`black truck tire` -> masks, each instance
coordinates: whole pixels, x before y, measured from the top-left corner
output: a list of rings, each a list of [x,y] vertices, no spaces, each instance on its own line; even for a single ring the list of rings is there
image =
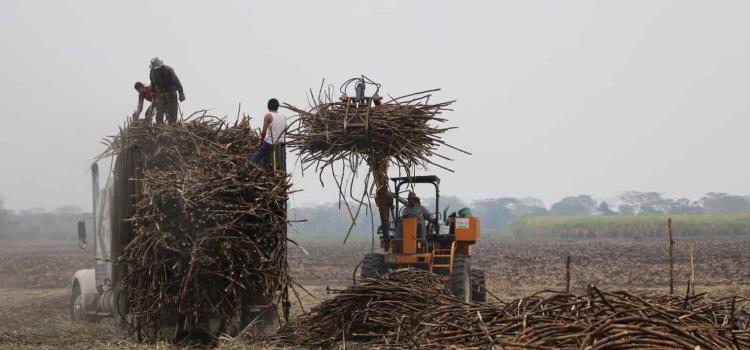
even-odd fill
[[[486,302],[487,298],[486,284],[486,280],[484,271],[475,269],[476,270],[471,270],[471,289],[472,301],[479,302]]]
[[[254,323],[252,327],[246,331],[255,336],[269,336],[275,334],[279,327],[280,323],[276,309],[272,308],[261,312],[245,311],[242,313],[241,320],[241,328],[237,330],[239,334],[247,326],[251,323]]]
[[[468,256],[460,254],[455,254],[453,262],[453,268],[449,280],[449,289],[456,298],[467,303],[471,301],[472,292],[471,294],[472,287],[470,272],[470,261]]]
[[[385,258],[383,254],[368,254],[363,258],[362,263],[360,274],[360,278],[370,278],[378,276],[384,274],[388,269],[385,263]]]
[[[85,308],[83,304],[83,297],[80,286],[76,280],[73,285],[71,294],[70,311],[70,315],[71,321],[76,322],[97,323],[97,318],[95,315],[87,314]]]

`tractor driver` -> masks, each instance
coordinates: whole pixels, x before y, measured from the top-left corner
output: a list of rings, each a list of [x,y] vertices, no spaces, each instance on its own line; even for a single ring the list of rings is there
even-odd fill
[[[410,191],[407,197],[407,204],[404,208],[402,212],[402,218],[417,218],[417,235],[420,240],[425,239],[425,233],[426,229],[425,224],[425,220],[432,220],[432,214],[423,206],[421,204],[420,198],[413,192]]]

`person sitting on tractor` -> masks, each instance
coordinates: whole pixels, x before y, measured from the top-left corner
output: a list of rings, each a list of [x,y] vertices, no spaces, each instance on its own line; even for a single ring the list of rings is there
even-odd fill
[[[453,212],[447,217],[446,224],[449,228],[449,235],[455,235],[455,226],[456,216],[457,216],[456,212]]]
[[[424,239],[426,233],[425,220],[432,220],[432,214],[423,206],[421,204],[420,198],[413,192],[409,192],[407,199],[407,204],[404,208],[402,212],[402,218],[417,218],[417,235],[420,240]]]

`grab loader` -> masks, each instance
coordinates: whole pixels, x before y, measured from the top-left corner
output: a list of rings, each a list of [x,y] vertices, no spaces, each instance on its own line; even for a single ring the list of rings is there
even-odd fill
[[[471,248],[480,237],[480,219],[474,216],[466,209],[448,217],[447,210],[440,214],[440,179],[435,175],[398,177],[391,178],[395,192],[391,192],[388,175],[390,160],[371,156],[366,159],[375,184],[375,203],[379,210],[380,224],[378,231],[380,246],[383,251],[366,255],[362,261],[360,274],[361,278],[370,278],[384,273],[392,269],[411,267],[428,270],[442,277],[454,296],[466,302],[473,301],[486,302],[485,276],[483,271],[471,267]],[[350,79],[341,86],[342,95],[340,100],[346,104],[346,112],[344,118],[344,131],[367,138],[371,127],[369,118],[373,109],[381,105],[381,98],[378,94],[380,88],[379,84],[363,75],[359,77]],[[406,217],[402,212],[406,201],[401,199],[402,189],[412,189],[422,185],[432,185],[435,192],[435,207],[426,223],[420,223],[416,217]],[[367,86],[374,86],[376,90],[372,96],[366,96],[365,91]],[[353,83],[355,88],[353,96],[347,95],[347,89]]]

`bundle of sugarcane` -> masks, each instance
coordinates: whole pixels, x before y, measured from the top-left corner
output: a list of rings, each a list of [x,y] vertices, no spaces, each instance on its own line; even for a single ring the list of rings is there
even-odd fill
[[[325,167],[339,160],[346,160],[351,167],[356,167],[361,160],[370,161],[388,160],[403,169],[432,164],[442,168],[431,159],[434,156],[448,160],[450,159],[437,153],[438,146],[446,144],[441,138],[452,127],[440,127],[446,120],[440,117],[441,112],[448,111],[453,101],[434,103],[429,103],[430,94],[440,90],[436,89],[402,96],[377,105],[358,106],[347,99],[343,101],[333,101],[330,95],[323,99],[319,96],[316,103],[309,109],[305,110],[286,104],[283,106],[298,114],[298,118],[290,128],[288,134],[288,145],[302,155],[302,161],[305,168],[313,165]]]
[[[283,106],[298,115],[288,128],[287,141],[288,148],[300,156],[303,171],[313,166],[322,178],[325,170],[330,172],[338,188],[339,198],[347,207],[352,221],[350,233],[368,196],[376,195],[375,202],[381,210],[381,225],[387,224],[388,179],[389,166],[395,166],[402,175],[413,175],[417,169],[432,166],[453,171],[436,160],[453,161],[448,157],[438,152],[441,145],[461,152],[468,153],[445,142],[442,138],[447,131],[454,128],[441,126],[447,121],[440,114],[449,110],[454,101],[431,103],[430,98],[437,89],[414,93],[384,101],[378,98],[358,102],[344,95],[337,101],[332,88],[325,90],[321,88],[317,97],[311,96],[313,101],[308,109],[303,109],[287,104]],[[365,189],[360,195],[351,192],[360,187],[354,182],[364,179],[361,187]],[[347,198],[353,198],[358,204],[357,209],[352,210]],[[360,169],[363,164],[368,171],[362,176]]]
[[[172,125],[133,124],[123,129],[118,136],[109,139],[106,154],[121,154],[116,165],[115,180],[128,172],[118,172],[119,167],[126,167],[120,158],[129,154],[132,172],[133,198],[116,205],[133,204],[133,216],[125,219],[132,234],[119,260],[124,272],[122,288],[130,314],[141,320],[147,338],[158,338],[160,328],[168,325],[188,329],[202,320],[214,318],[221,322],[218,332],[224,332],[245,311],[259,304],[272,304],[279,300],[280,291],[290,283],[286,255],[286,201],[290,185],[287,176],[246,164],[247,157],[259,142],[258,134],[251,130],[246,119],[231,126],[218,119],[205,116],[182,124]]]
[[[423,270],[405,269],[391,272],[379,278],[369,279],[346,289],[335,291],[335,297],[322,303],[282,330],[276,338],[277,345],[320,347],[330,348],[343,345],[347,348],[390,348],[451,349],[456,347],[474,349],[503,348],[564,349],[623,349],[627,348],[736,349],[750,347],[750,300],[737,296],[712,300],[704,294],[686,297],[651,295],[636,295],[626,292],[604,292],[591,285],[586,295],[573,295],[559,292],[545,291],[506,303],[464,303],[451,297],[437,276]]]

